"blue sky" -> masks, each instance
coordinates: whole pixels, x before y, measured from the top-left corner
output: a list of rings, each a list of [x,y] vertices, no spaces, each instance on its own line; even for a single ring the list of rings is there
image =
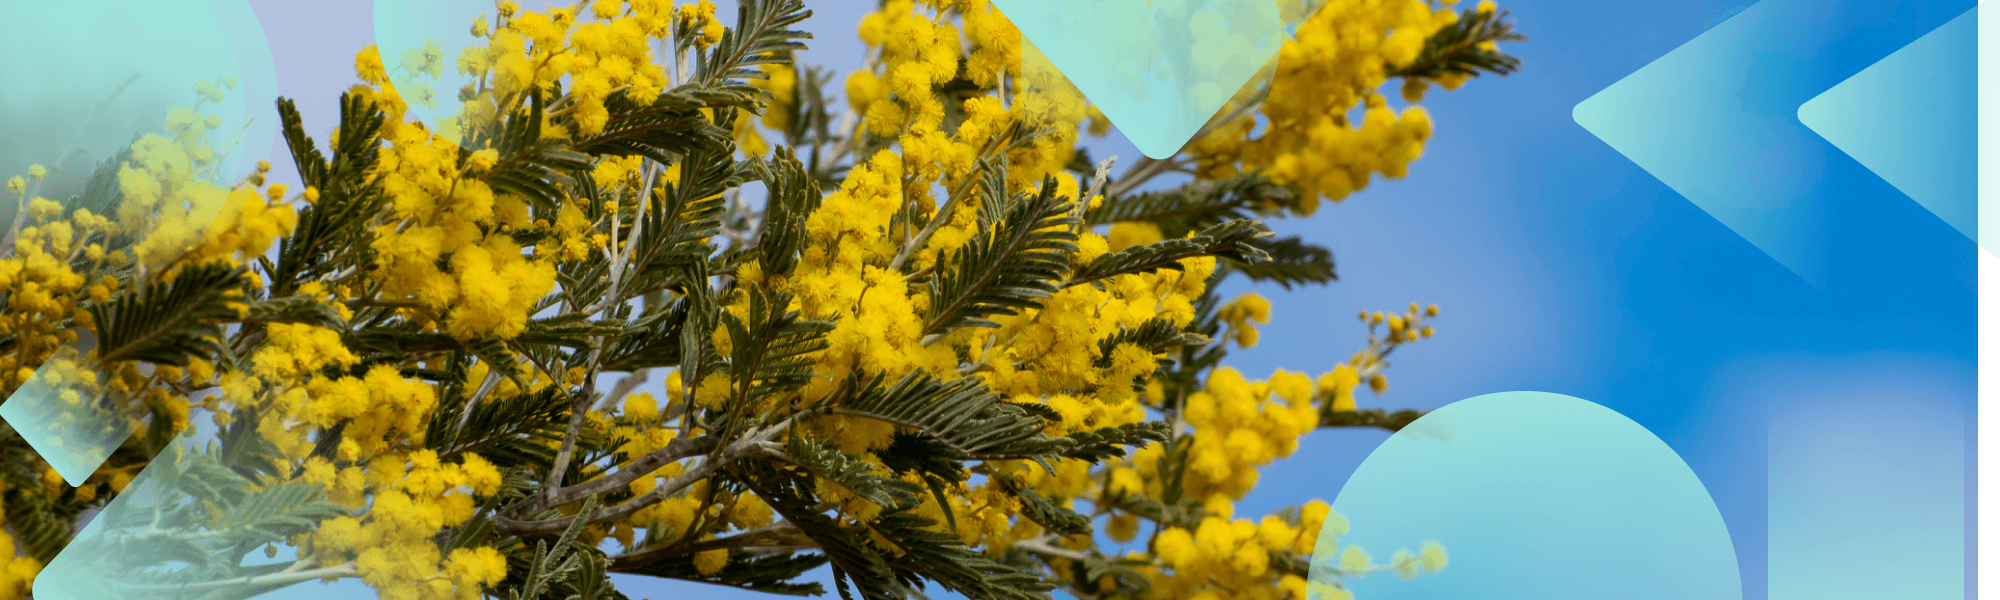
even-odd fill
[[[1305,221],[1274,223],[1280,234],[1301,234],[1335,250],[1341,282],[1289,293],[1269,288],[1274,320],[1257,349],[1236,353],[1233,364],[1255,378],[1280,367],[1319,374],[1350,354],[1365,339],[1355,311],[1398,308],[1412,301],[1439,304],[1438,336],[1397,352],[1386,397],[1362,405],[1428,408],[1495,391],[1553,391],[1598,402],[1639,422],[1674,448],[1708,487],[1734,539],[1747,598],[1765,598],[1765,410],[1771,401],[1809,402],[1823,396],[1877,397],[1881,389],[1914,389],[1926,399],[1963,409],[1972,403],[1973,285],[1971,243],[1828,145],[1824,185],[1869,218],[1846,228],[1868,238],[1839,258],[1869,283],[1823,289],[1811,286],[1572,122],[1571,107],[1744,8],[1745,2],[1714,0],[1639,3],[1570,0],[1520,0],[1504,3],[1530,41],[1509,47],[1525,64],[1513,77],[1475,79],[1460,91],[1427,97],[1437,134],[1404,182],[1380,182]],[[339,91],[351,84],[353,52],[372,41],[369,4],[251,0],[270,44],[280,94],[295,98],[317,138],[334,125]],[[1308,435],[1293,458],[1271,466],[1238,513],[1256,513],[1317,498],[1329,500],[1385,433],[1325,430]],[[1972,0],[1925,1],[1887,10],[1850,44],[1797,59],[1829,86],[1971,6]],[[807,27],[818,35],[804,61],[845,69],[859,62],[853,26],[867,3],[823,3]],[[703,585],[632,581],[623,588],[635,598],[736,597]],[[1092,156],[1118,155],[1128,164],[1140,155],[1116,133],[1092,147]],[[1827,3],[1830,13],[1854,14],[1851,1]],[[1792,383],[1820,383],[1809,397]],[[1897,411],[1894,398],[1880,398],[1880,410]],[[1843,22],[1800,25],[1827,32]],[[281,166],[277,180],[296,178]]]

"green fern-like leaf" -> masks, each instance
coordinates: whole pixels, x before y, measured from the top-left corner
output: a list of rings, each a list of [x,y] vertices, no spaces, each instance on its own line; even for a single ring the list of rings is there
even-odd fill
[[[1168,425],[1163,421],[1147,421],[1078,432],[1059,438],[1065,445],[1060,454],[1065,457],[1095,462],[1126,456],[1125,447],[1139,447],[1151,442],[1162,442],[1168,438]]]
[[[822,192],[789,148],[778,148],[771,161],[757,163],[761,178],[769,191],[757,255],[766,276],[789,276],[795,264],[805,239],[805,221],[820,204]]]
[[[1096,282],[1120,275],[1153,272],[1163,269],[1178,270],[1182,268],[1179,261],[1191,258],[1215,256],[1253,264],[1269,259],[1268,253],[1251,244],[1252,241],[1272,234],[1261,222],[1246,219],[1226,222],[1209,227],[1192,237],[1166,240],[1102,255],[1076,270],[1061,287],[1068,287]]]
[[[740,3],[735,27],[727,29],[714,46],[697,57],[692,85],[710,89],[736,82],[764,78],[764,73],[752,67],[782,61],[787,53],[807,48],[800,40],[811,39],[812,34],[805,31],[789,29],[810,17],[812,13],[800,0],[745,0]]]
[[[923,491],[921,487],[901,479],[881,477],[873,474],[866,462],[842,453],[827,443],[810,439],[802,434],[795,434],[786,444],[787,457],[798,465],[862,498],[881,506],[894,508],[912,506]]]
[[[113,364],[124,361],[139,360],[165,365],[186,366],[191,358],[216,355],[222,334],[220,323],[238,318],[237,313],[224,304],[240,297],[245,286],[244,270],[218,263],[184,267],[171,283],[156,279],[146,284],[142,300],[140,290],[127,290],[109,302],[92,306],[91,312],[97,326],[100,364]]]
[[[893,386],[885,386],[880,374],[869,380],[850,380],[840,394],[836,411],[894,423],[934,438],[955,457],[988,459],[1019,458],[1049,454],[1063,445],[1042,435],[1044,420],[1015,404],[1006,402],[985,387],[977,376],[941,382],[920,370],[909,373]]]
[[[1331,251],[1323,247],[1307,242],[1296,236],[1275,240],[1257,240],[1250,244],[1269,255],[1267,260],[1252,263],[1232,260],[1229,265],[1230,269],[1243,274],[1254,281],[1276,283],[1288,291],[1296,286],[1321,285],[1336,281],[1335,264]]]
[[[931,302],[924,330],[925,335],[938,335],[963,327],[998,327],[988,316],[1018,314],[1019,310],[1040,308],[1040,299],[1052,296],[1070,267],[1070,255],[1076,251],[1072,203],[1056,196],[1056,185],[1051,177],[1038,193],[1015,201],[1002,219],[977,234],[962,247],[939,260],[943,271],[926,281]]]
[[[1302,196],[1297,190],[1276,183],[1265,177],[1252,174],[1237,176],[1212,182],[1199,182],[1168,191],[1143,193],[1118,197],[1109,197],[1097,206],[1085,211],[1085,223],[1096,225],[1128,221],[1150,223],[1159,227],[1166,239],[1178,238],[1188,232],[1231,220],[1249,219],[1263,212],[1298,205]]]
[[[1099,341],[1100,358],[1095,363],[1098,368],[1107,368],[1111,366],[1115,350],[1122,345],[1134,345],[1152,354],[1159,354],[1181,346],[1197,346],[1208,343],[1209,339],[1197,333],[1188,332],[1172,321],[1164,318],[1156,318],[1145,321],[1136,327],[1125,328]]]
[[[1474,8],[1466,8],[1457,20],[1433,33],[1427,40],[1417,59],[1391,72],[1392,76],[1411,78],[1435,78],[1447,75],[1477,75],[1481,73],[1491,73],[1504,76],[1515,72],[1520,66],[1519,58],[1483,46],[1483,42],[1507,42],[1526,41],[1526,37],[1514,31],[1506,11],[1482,12]]]

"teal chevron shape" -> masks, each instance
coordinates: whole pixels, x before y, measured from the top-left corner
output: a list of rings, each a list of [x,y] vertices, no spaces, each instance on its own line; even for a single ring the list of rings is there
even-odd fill
[[[1022,32],[1023,38],[1093,103],[1147,156],[1162,159],[1175,155],[1229,100],[1271,62],[1290,31],[1320,6],[1324,0],[1277,2],[1269,0],[994,0],[993,4]],[[1034,51],[1024,51],[1024,64],[1035,60]]]
[[[0,406],[0,416],[71,486],[81,486],[134,431],[114,399],[120,396],[89,393],[93,389],[104,389],[110,387],[104,376],[97,382],[66,381],[58,373],[57,362],[51,361],[38,370]],[[98,370],[86,361],[77,371],[85,373]]]
[[[1977,193],[1978,11],[1976,7],[1798,107],[1799,121],[1962,233],[1978,242]]]

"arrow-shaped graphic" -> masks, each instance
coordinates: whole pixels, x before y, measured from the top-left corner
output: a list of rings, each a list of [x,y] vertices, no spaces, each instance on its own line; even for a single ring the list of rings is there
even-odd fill
[[[1976,7],[1804,104],[1798,109],[1798,120],[1965,235],[1977,241],[1977,151],[1978,17]]]
[[[1782,95],[1794,88],[1783,69],[1797,70],[1796,59],[1781,46],[1791,13],[1809,11],[1808,3],[1773,0],[1754,5],[1574,107],[1573,120],[1797,274],[1816,285],[1826,281],[1826,238],[1818,225],[1827,218],[1823,203],[1799,200],[1815,179],[1824,160],[1809,133],[1797,125]]]
[[[1825,287],[1835,276],[1834,267],[1865,253],[1871,221],[1877,198],[1859,199],[1837,183],[1839,155],[1797,120],[1799,105],[1974,6],[1970,0],[1898,2],[1767,0],[1750,7],[1575,106],[1573,115],[1576,122],[1806,281]]]

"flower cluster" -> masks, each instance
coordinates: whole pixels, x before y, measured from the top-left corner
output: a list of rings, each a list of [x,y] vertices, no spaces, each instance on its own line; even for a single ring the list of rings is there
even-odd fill
[[[1311,555],[1318,540],[1333,539],[1346,531],[1346,521],[1318,500],[1304,504],[1294,521],[1274,514],[1258,520],[1233,518],[1234,504],[1257,484],[1258,469],[1295,451],[1300,437],[1321,425],[1322,413],[1355,411],[1354,390],[1365,378],[1377,395],[1386,390],[1385,358],[1400,345],[1430,336],[1434,330],[1423,321],[1438,314],[1436,307],[1411,305],[1401,316],[1365,311],[1360,319],[1370,327],[1369,345],[1316,380],[1280,369],[1265,381],[1249,381],[1233,368],[1223,367],[1210,372],[1201,389],[1188,395],[1180,413],[1194,432],[1182,439],[1188,456],[1179,492],[1200,501],[1205,517],[1194,527],[1164,526],[1150,543],[1160,567],[1147,571],[1157,598],[1230,597],[1308,598],[1308,583],[1296,574],[1277,572],[1267,561],[1272,551]],[[1156,444],[1140,449],[1130,461],[1105,470],[1099,502],[1124,507],[1134,498],[1159,498],[1168,495],[1171,475],[1163,470],[1168,447]],[[1442,570],[1445,562],[1442,546],[1428,541],[1417,555],[1398,550],[1387,566],[1377,566],[1362,548],[1349,545],[1341,552],[1342,576],[1359,576],[1390,569],[1405,579]],[[1268,319],[1269,305],[1257,296],[1247,295],[1217,311],[1221,321],[1234,322]],[[1128,542],[1137,528],[1137,516],[1122,508],[1113,512],[1107,524],[1115,539]],[[1337,583],[1314,581],[1312,592],[1323,598],[1351,598]],[[1379,337],[1374,329],[1387,326]]]
[[[1397,112],[1377,90],[1393,75],[1395,69],[1417,59],[1427,37],[1458,18],[1449,1],[1435,6],[1422,0],[1327,0],[1300,25],[1293,39],[1280,48],[1272,81],[1256,112],[1213,124],[1213,131],[1190,146],[1203,177],[1216,178],[1257,171],[1281,183],[1297,185],[1312,193],[1300,211],[1309,215],[1321,198],[1337,201],[1366,187],[1374,174],[1399,179],[1420,153],[1433,128],[1426,111],[1414,105]],[[1454,88],[1464,77],[1441,83]],[[1358,108],[1361,118],[1350,117]]]
[[[35,558],[17,555],[13,537],[5,532],[0,532],[0,600],[17,600],[27,597],[30,585],[42,567]]]
[[[444,556],[434,539],[439,530],[462,525],[475,514],[475,495],[492,495],[501,484],[501,475],[488,463],[474,454],[465,454],[462,464],[445,463],[433,451],[421,450],[404,455],[376,457],[365,470],[350,466],[339,470],[331,462],[316,457],[306,462],[304,480],[337,489],[336,497],[358,505],[363,486],[367,488],[368,510],[365,517],[341,516],[325,522],[311,537],[311,551],[328,563],[338,563],[351,556],[358,575],[384,598],[415,600],[471,600],[481,597],[482,590],[501,581],[508,571],[504,556],[492,547],[458,548]]]

